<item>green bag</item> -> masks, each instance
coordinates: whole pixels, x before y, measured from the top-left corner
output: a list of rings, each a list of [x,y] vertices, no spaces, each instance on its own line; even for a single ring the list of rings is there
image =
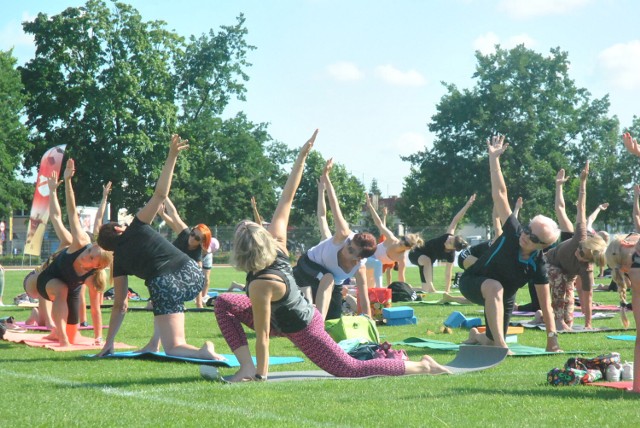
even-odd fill
[[[375,322],[371,318],[361,315],[356,316],[343,316],[338,319],[334,319],[325,321],[325,329],[332,338],[337,342],[348,339],[359,339],[366,342],[380,343],[380,337]]]

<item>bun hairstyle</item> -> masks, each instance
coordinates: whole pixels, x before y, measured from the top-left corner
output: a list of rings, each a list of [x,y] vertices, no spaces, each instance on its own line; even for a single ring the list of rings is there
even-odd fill
[[[193,229],[197,229],[202,234],[203,238],[201,243],[201,247],[204,251],[208,250],[211,243],[211,232],[207,225],[201,223],[193,227]]]
[[[352,242],[361,248],[360,258],[367,258],[373,255],[376,251],[377,245],[375,237],[372,234],[364,232],[366,233],[358,233],[353,236]]]
[[[411,234],[413,233],[399,237],[401,244],[407,247],[413,248],[421,246],[425,243],[419,234]]]
[[[459,235],[455,235],[454,238],[454,242],[453,244],[456,251],[461,251],[469,246],[468,242],[461,236]]]

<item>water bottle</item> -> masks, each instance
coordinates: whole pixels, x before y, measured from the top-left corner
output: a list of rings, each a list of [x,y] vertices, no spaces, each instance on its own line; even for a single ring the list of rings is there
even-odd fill
[[[621,372],[617,365],[615,363],[611,363],[606,369],[606,381],[611,382],[616,382],[620,381],[620,378]]]
[[[634,369],[633,362],[625,362],[622,366],[621,376],[621,380],[625,381],[629,381],[634,379],[633,371]]]

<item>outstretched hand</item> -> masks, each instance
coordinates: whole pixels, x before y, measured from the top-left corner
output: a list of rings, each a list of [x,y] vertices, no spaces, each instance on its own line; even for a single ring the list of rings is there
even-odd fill
[[[111,191],[112,182],[110,181],[103,186],[103,198],[107,198]]]
[[[63,182],[58,180],[58,175],[56,171],[52,171],[51,175],[47,180],[47,182],[50,194],[55,193],[58,187],[58,186]]]
[[[303,146],[300,152],[301,155],[306,157],[308,155],[312,148],[315,142],[316,137],[319,131],[320,130],[316,129],[311,137]]]
[[[564,169],[560,169],[557,173],[556,178],[556,186],[561,185],[562,185],[568,181],[568,177],[565,176],[565,171]]]
[[[604,203],[600,204],[598,208],[602,211],[608,210],[606,209],[609,207],[609,203],[607,202],[608,203]]]
[[[468,199],[467,204],[469,206],[470,206],[475,202],[476,198],[476,194],[474,194],[476,193],[472,194],[470,198]]]
[[[251,196],[251,199],[250,200],[252,209],[256,209],[257,207],[257,203],[255,197],[256,196]]]
[[[522,208],[523,204],[523,200],[522,196],[519,196],[516,201],[515,205],[515,209],[518,210],[520,210]]]
[[[329,158],[331,159],[328,159],[323,170],[322,176],[329,176],[330,173],[333,167],[333,158]]]
[[[629,132],[627,132],[623,134],[623,142],[628,152],[636,156],[640,157],[640,146],[638,146],[637,140],[633,138]]]
[[[64,173],[64,179],[66,180],[72,178],[75,173],[75,163],[73,159],[68,159]]]
[[[497,135],[487,139],[488,152],[490,156],[497,157],[501,156],[506,150],[510,144],[504,142],[506,136],[502,135]]]
[[[589,162],[588,159],[583,170],[581,171],[580,178],[581,181],[585,181],[587,179],[589,172]]]
[[[169,154],[176,157],[179,153],[181,151],[189,148],[188,141],[187,139],[183,139],[177,134],[172,134],[171,140]]]

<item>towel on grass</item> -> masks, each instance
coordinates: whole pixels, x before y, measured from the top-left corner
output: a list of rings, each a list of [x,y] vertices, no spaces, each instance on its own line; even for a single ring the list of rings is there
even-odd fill
[[[4,336],[5,340],[16,343],[22,343],[34,347],[41,347],[55,351],[69,351],[92,350],[98,350],[102,349],[103,345],[94,345],[94,339],[82,336],[80,336],[78,343],[67,347],[63,347],[57,342],[45,338],[48,334],[16,333],[7,331]],[[115,342],[115,349],[132,349],[136,347],[119,342]]]

